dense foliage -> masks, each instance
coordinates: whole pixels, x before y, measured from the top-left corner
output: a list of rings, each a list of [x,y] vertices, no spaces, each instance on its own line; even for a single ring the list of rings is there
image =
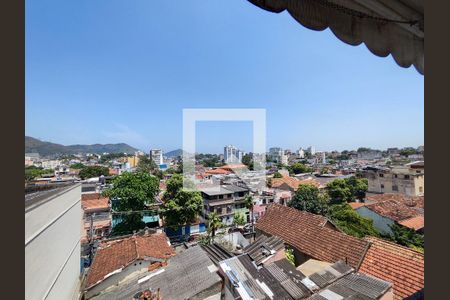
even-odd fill
[[[79,175],[81,179],[85,179],[89,178],[98,177],[102,175],[107,176],[109,175],[109,169],[108,167],[100,166],[86,166],[80,170]]]
[[[125,172],[114,178],[112,182],[113,187],[105,191],[104,194],[112,199],[116,199],[118,200],[113,208],[114,210],[123,211],[136,211],[145,209],[147,205],[155,202],[155,198],[159,191],[159,181],[155,176],[142,172],[133,173]]]
[[[138,172],[152,173],[154,171],[158,168],[155,162],[147,156],[144,155],[139,157],[139,160],[136,168]]]
[[[357,178],[354,176],[348,178],[342,179],[337,179],[327,184],[327,192],[330,197],[331,204],[340,204],[352,201],[356,199],[362,200],[365,198],[365,194],[368,188],[368,184],[367,179],[361,178]]]
[[[392,232],[392,236],[387,237],[399,244],[416,249],[417,250],[423,252],[424,246],[424,235],[416,232],[413,230],[403,226],[394,223],[391,227]]]
[[[303,164],[299,162],[298,162],[288,167],[288,169],[290,174],[296,174],[307,173],[312,172],[312,169]]]
[[[174,228],[181,225],[189,224],[196,221],[198,214],[202,211],[203,201],[200,192],[196,191],[183,190],[183,177],[178,174],[174,174],[167,182],[167,189],[163,196],[163,201],[164,203],[161,209],[161,215],[164,217],[166,225]]]
[[[126,172],[112,179],[112,188],[105,191],[104,195],[109,197],[113,202],[113,212],[120,212],[121,222],[114,227],[112,234],[126,234],[144,228],[145,224],[142,219],[143,215],[142,210],[146,209],[148,204],[151,204],[155,202],[155,198],[159,191],[159,181],[156,177],[144,172],[140,172],[134,173]]]
[[[291,207],[316,214],[325,215],[328,209],[327,199],[324,194],[320,194],[319,190],[316,186],[312,185],[300,185],[291,201],[287,204]]]
[[[70,164],[70,168],[75,169],[82,169],[87,166],[83,165],[85,164],[80,163],[76,163],[71,165]]]
[[[363,237],[367,235],[374,236],[378,236],[379,234],[377,230],[373,226],[373,220],[361,217],[358,213],[353,210],[351,206],[345,203],[346,204],[330,205],[328,216],[341,230],[350,235],[358,237]]]
[[[276,171],[273,175],[273,178],[282,178],[283,177],[281,173],[277,172]]]
[[[45,169],[38,167],[32,166],[29,166],[25,167],[25,179],[26,181],[30,181],[39,177],[40,177],[45,174],[53,174],[53,170],[49,169]]]

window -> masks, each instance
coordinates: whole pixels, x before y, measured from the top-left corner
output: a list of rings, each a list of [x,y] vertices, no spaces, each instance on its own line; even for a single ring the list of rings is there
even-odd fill
[[[384,189],[384,184],[381,184],[381,189]]]
[[[408,175],[404,175],[404,179],[410,179],[410,176]]]
[[[420,174],[421,172],[421,170],[415,170],[417,171],[415,172]]]
[[[394,191],[398,191],[398,186],[394,185],[392,187],[393,192]]]
[[[379,174],[379,177],[384,177],[384,174]]]
[[[423,188],[421,185],[419,188],[419,193],[423,193]]]
[[[396,174],[394,174],[394,178],[398,178],[398,175]]]

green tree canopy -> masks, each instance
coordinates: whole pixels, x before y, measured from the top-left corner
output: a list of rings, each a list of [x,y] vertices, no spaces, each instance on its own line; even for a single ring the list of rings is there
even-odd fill
[[[273,175],[273,178],[282,178],[283,177],[281,173],[277,172],[276,171]]]
[[[111,180],[113,187],[105,191],[104,194],[112,199],[117,199],[117,203],[113,209],[120,211],[136,211],[145,209],[147,205],[155,202],[155,198],[159,191],[159,181],[156,177],[144,172],[131,173],[129,172],[125,172]]]
[[[288,206],[301,210],[309,212],[316,214],[325,215],[328,208],[327,203],[327,199],[325,195],[321,194],[316,186],[312,185],[305,184],[300,186],[295,193],[293,198],[288,204]]]
[[[109,169],[108,167],[100,166],[86,166],[80,170],[79,175],[81,179],[85,179],[89,178],[98,177],[102,175],[107,176],[109,175]]]
[[[403,226],[394,223],[394,224],[390,226],[392,231],[392,236],[388,238],[394,241],[399,244],[412,248],[421,252],[423,252],[424,246],[424,235],[417,233],[413,230]]]
[[[213,212],[208,215],[208,232],[210,232],[212,240],[215,236],[216,232],[219,228],[223,227],[223,224],[220,218],[217,214],[218,213]]]
[[[361,217],[358,213],[353,210],[349,204],[346,203],[338,205],[332,205],[329,209],[329,217],[341,230],[350,235],[358,237],[363,237],[367,235],[372,236],[379,236],[379,232],[373,227],[373,220]]]
[[[242,158],[242,163],[248,167],[250,169],[248,170],[253,170],[254,166],[253,165],[253,160],[252,155],[248,154],[245,154]]]
[[[368,180],[365,178],[358,178],[354,176],[350,176],[352,177],[345,178],[345,180],[351,191],[352,195],[352,200],[355,199],[364,200],[366,193],[368,189]]]
[[[352,192],[349,186],[345,180],[343,179],[336,179],[333,181],[328,183],[326,188],[332,204],[339,204],[347,202],[352,200]]]
[[[294,174],[307,173],[312,171],[311,168],[310,168],[299,162],[298,162],[288,167],[289,173]]]
[[[141,155],[143,156],[139,156],[139,160],[136,168],[138,172],[152,173],[154,171],[158,168],[155,162],[147,156],[145,155]]]
[[[75,169],[82,169],[87,166],[83,165],[85,164],[80,163],[76,163],[71,165],[70,164],[70,168]]]
[[[246,222],[246,220],[244,214],[239,212],[236,212],[234,215],[233,220],[233,224],[237,226],[241,226],[245,224]]]
[[[32,166],[29,166],[25,167],[25,181],[30,181],[36,178],[40,177],[45,174],[53,174],[54,172],[53,170],[49,169],[45,169],[38,167]]]
[[[201,211],[203,206],[203,200],[199,191],[189,191],[183,189],[183,177],[178,174],[174,174],[167,182],[167,189],[163,196],[164,203],[161,209],[161,214],[164,216],[166,225],[170,227],[176,227],[182,225],[189,224],[196,221],[198,215]]]

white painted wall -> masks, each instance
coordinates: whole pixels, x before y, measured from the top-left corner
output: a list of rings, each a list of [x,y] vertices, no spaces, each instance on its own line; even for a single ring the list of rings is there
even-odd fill
[[[81,208],[81,185],[77,185],[66,192],[25,213],[25,299],[29,300],[40,299],[57,300],[64,299],[74,299],[78,296],[80,269],[80,226],[82,213]]]

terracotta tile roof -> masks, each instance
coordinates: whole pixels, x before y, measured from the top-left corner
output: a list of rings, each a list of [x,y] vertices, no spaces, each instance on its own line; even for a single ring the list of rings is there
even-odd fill
[[[416,231],[421,229],[424,228],[424,216],[420,215],[421,216],[418,216],[403,220],[397,223],[399,223],[399,224],[412,229],[416,230]]]
[[[422,196],[408,196],[403,194],[397,193],[387,193],[383,194],[378,194],[372,195],[367,197],[367,203],[370,204],[377,202],[379,202],[389,200],[393,200],[404,204],[410,207],[414,207],[423,209],[424,207],[424,197]]]
[[[270,235],[275,235],[280,237],[289,244],[305,254],[315,259],[321,260],[333,263],[339,260],[346,260],[352,267],[357,268],[365,253],[368,246],[368,242],[345,234],[341,232],[325,227],[328,221],[324,216],[317,215],[276,204],[273,204],[268,207],[264,216],[259,219],[256,225],[256,228]]]
[[[86,194],[81,194],[81,198],[82,202],[84,200],[90,200],[103,198],[102,197],[100,193],[84,193]]]
[[[354,209],[356,209],[362,206],[363,206],[367,205],[365,203],[357,202],[349,202],[351,203],[347,203]]]
[[[369,209],[375,212],[380,215],[388,218],[395,221],[399,221],[415,217],[420,215],[419,211],[413,208],[406,205],[402,202],[395,200],[386,200],[367,205],[365,206]]]
[[[366,254],[359,270],[360,272],[377,277],[390,282],[394,283],[394,299],[404,299],[424,289],[424,255],[409,248],[398,245],[394,243],[371,237],[364,239],[372,243]]]
[[[208,170],[204,173],[206,174],[217,175],[225,174],[229,174],[232,172],[222,169],[211,169],[213,170]]]
[[[109,210],[109,198],[105,197],[105,198],[94,199],[84,200],[81,201],[81,204],[84,211],[97,210],[101,209],[104,210]]]
[[[302,180],[299,180],[296,178],[288,176],[284,176],[281,178],[272,178],[271,181],[271,187],[274,188],[278,188],[282,189],[283,185],[294,191],[297,190],[300,185],[313,185],[319,188],[321,186],[319,182],[315,179],[314,178],[310,178]]]
[[[140,236],[136,235],[128,238],[104,242],[100,244],[98,248],[86,279],[86,288],[88,289],[102,281],[111,273],[127,266],[138,259],[142,259],[146,257],[151,257],[159,259],[167,259],[175,254],[173,248],[169,246],[167,236],[163,233],[159,234]]]

